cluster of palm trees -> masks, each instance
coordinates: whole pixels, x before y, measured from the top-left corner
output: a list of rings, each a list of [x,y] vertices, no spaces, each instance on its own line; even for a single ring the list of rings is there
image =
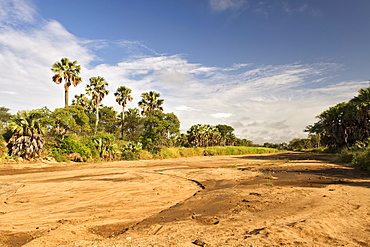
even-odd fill
[[[86,94],[92,97],[88,99],[85,94],[76,95],[74,100],[72,102],[73,105],[79,105],[86,109],[93,110],[96,116],[95,129],[95,133],[97,132],[99,120],[99,110],[100,104],[104,97],[109,94],[109,90],[107,89],[108,83],[103,77],[98,76],[89,78],[90,84],[86,86]],[[76,87],[83,80],[79,75],[81,70],[81,66],[77,64],[77,61],[71,61],[67,58],[62,58],[60,62],[54,63],[51,69],[55,74],[52,78],[53,81],[60,85],[64,79],[65,99],[65,107],[68,107],[68,97],[69,88],[72,84]],[[144,115],[148,112],[155,110],[163,111],[163,106],[164,100],[160,98],[160,94],[154,91],[141,94],[142,99],[138,104],[142,109],[141,115]],[[121,117],[121,123],[122,135],[123,137],[124,121],[124,111],[128,101],[132,101],[133,99],[131,95],[132,90],[129,88],[121,85],[114,94],[116,98],[117,103],[122,106]]]
[[[359,94],[347,102],[343,102],[331,107],[323,112],[317,117],[320,120],[314,124],[307,127],[306,131],[312,134],[315,134],[319,136],[321,144],[324,146],[347,147],[347,148],[358,142],[362,142],[370,137],[370,88],[364,88],[359,90]]]
[[[234,145],[237,139],[233,133],[234,129],[230,126],[224,125],[213,126],[204,124],[193,125],[185,134],[180,135],[180,121],[174,113],[163,113],[163,107],[164,101],[161,97],[160,93],[153,91],[142,93],[138,106],[141,110],[134,108],[126,109],[127,103],[133,101],[132,90],[125,86],[119,86],[114,94],[116,101],[122,108],[119,115],[112,107],[103,106],[102,102],[106,95],[110,93],[108,89],[108,82],[101,76],[89,78],[89,84],[85,87],[86,94],[75,95],[71,106],[69,106],[69,86],[77,86],[83,81],[80,76],[81,68],[77,61],[71,61],[67,58],[63,58],[58,62],[54,63],[51,69],[54,73],[51,80],[58,84],[64,83],[64,90],[65,106],[51,111],[46,107],[30,111],[20,111],[16,116],[12,116],[6,128],[6,133],[8,144],[9,153],[27,159],[39,157],[42,153],[46,142],[44,138],[48,140],[48,148],[57,152],[78,152],[82,155],[91,155],[91,145],[95,146],[100,157],[116,157],[117,152],[113,151],[120,145],[123,153],[130,149],[135,153],[139,148],[144,148],[149,151],[155,151],[158,146],[188,146],[197,147],[221,145]],[[1,126],[4,130],[5,121]],[[118,136],[121,141],[116,143]]]
[[[190,128],[187,132],[186,138],[189,146],[198,147],[203,147],[220,145],[225,146],[233,146],[237,140],[236,136],[232,132],[235,130],[230,126],[224,125],[220,125],[214,126],[207,124],[198,124],[190,127]]]

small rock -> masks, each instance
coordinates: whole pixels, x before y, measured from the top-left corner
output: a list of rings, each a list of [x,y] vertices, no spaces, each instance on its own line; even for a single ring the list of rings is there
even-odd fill
[[[210,246],[208,244],[200,240],[196,240],[192,242],[194,244],[198,246],[205,247]]]

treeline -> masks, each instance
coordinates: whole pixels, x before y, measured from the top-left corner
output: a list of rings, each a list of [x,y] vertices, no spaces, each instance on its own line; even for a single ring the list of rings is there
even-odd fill
[[[370,88],[363,88],[358,91],[358,95],[354,97],[347,102],[343,102],[329,108],[317,116],[318,121],[315,123],[306,127],[304,131],[308,133],[308,138],[294,138],[288,143],[272,144],[274,143],[264,143],[264,147],[283,149],[305,151],[309,150],[334,153],[340,154],[340,161],[354,166],[364,170],[370,170]]]
[[[121,107],[121,112],[116,112],[112,106],[106,106],[102,103],[106,95],[110,93],[107,88],[108,82],[101,76],[89,78],[89,83],[85,89],[86,93],[74,96],[71,106],[69,103],[69,89],[71,85],[77,86],[81,83],[82,79],[79,75],[81,69],[77,62],[64,58],[52,66],[51,70],[55,73],[51,80],[58,84],[64,83],[65,106],[52,111],[46,107],[29,111],[19,111],[15,116],[9,113],[10,109],[0,106],[0,130],[2,140],[0,150],[2,157],[20,157],[24,159],[32,159],[47,155],[53,156],[58,161],[72,160],[77,161],[85,161],[91,159],[113,160],[124,159],[136,159],[145,153],[154,155],[164,147],[200,147],[223,146],[254,146],[250,140],[236,138],[233,127],[226,125],[218,125],[198,124],[193,126],[185,133],[180,134],[180,121],[174,113],[165,113],[163,107],[164,99],[160,98],[160,93],[153,91],[142,93],[141,98],[138,102],[138,108],[126,108],[128,101],[133,101],[131,94],[132,90],[125,86],[120,86],[114,93],[117,102]]]
[[[32,159],[44,156],[53,156],[58,161],[86,161],[90,159],[99,160],[129,160],[154,156],[162,149],[166,147],[196,147],[229,146],[253,146],[252,142],[244,139],[238,139],[233,133],[234,129],[230,126],[224,125],[215,126],[202,124],[193,125],[186,133],[180,134],[180,123],[175,113],[165,113],[160,110],[150,110],[141,115],[138,108],[129,108],[124,113],[124,123],[120,114],[111,107],[100,105],[99,110],[99,122],[96,126],[96,115],[94,110],[90,110],[79,105],[72,105],[51,111],[46,107],[29,111],[20,111],[15,115],[10,114],[8,108],[0,107],[0,130],[3,141],[0,148],[3,157],[7,156],[11,157],[18,156],[24,159]]]
[[[370,170],[370,88],[363,88],[358,91],[358,95],[347,102],[343,102],[331,107],[323,112],[317,117],[318,121],[312,125],[308,126],[305,131],[312,135],[317,136],[320,145],[329,149],[339,151],[342,155],[342,161],[349,163],[366,170]]]

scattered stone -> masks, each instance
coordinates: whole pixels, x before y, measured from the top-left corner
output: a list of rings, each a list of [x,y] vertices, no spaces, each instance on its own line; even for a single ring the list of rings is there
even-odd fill
[[[253,192],[249,193],[249,195],[261,196],[261,194],[259,193],[258,193]]]
[[[253,230],[248,232],[248,230],[245,234],[246,236],[244,237],[245,239],[253,235],[257,235],[258,234],[262,231],[265,230],[265,227],[256,229]]]
[[[194,244],[198,246],[204,247],[208,247],[209,245],[206,243],[200,240],[196,240],[192,242]]]

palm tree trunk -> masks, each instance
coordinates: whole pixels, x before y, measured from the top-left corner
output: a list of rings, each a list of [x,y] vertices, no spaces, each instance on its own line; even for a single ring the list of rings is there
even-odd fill
[[[122,106],[121,121],[122,121],[121,126],[121,137],[123,140],[124,132],[124,106]]]
[[[69,88],[67,84],[64,85],[65,93],[65,107],[67,107],[68,106],[69,96],[68,97],[69,93],[68,95]]]
[[[95,129],[94,134],[98,133],[97,132],[99,119],[99,110],[97,105],[96,110],[96,116]]]

